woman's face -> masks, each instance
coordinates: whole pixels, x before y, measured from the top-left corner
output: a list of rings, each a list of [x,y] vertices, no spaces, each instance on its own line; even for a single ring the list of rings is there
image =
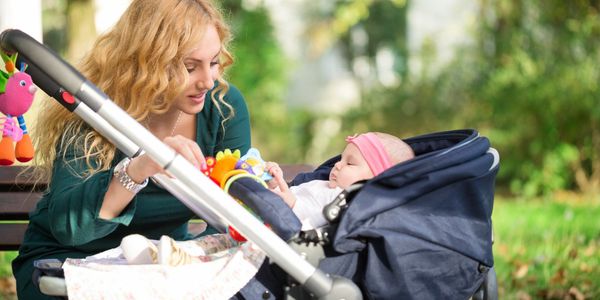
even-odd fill
[[[361,180],[369,179],[373,177],[373,174],[359,149],[353,144],[348,144],[341,155],[341,159],[335,164],[330,173],[328,185],[331,188],[339,187],[344,189]]]
[[[188,56],[184,58],[185,67],[189,73],[189,81],[187,86],[183,92],[176,98],[174,103],[177,108],[182,111],[189,114],[195,114],[199,112],[204,108],[207,92],[214,87],[214,83],[219,74],[219,60],[221,45],[221,40],[215,27],[211,25],[207,27],[205,33],[197,45]]]

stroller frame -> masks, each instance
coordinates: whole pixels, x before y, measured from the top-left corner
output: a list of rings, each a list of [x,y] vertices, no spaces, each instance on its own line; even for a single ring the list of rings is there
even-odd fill
[[[78,115],[111,141],[128,156],[133,157],[144,152],[167,171],[174,175],[177,180],[157,175],[156,180],[193,211],[207,220],[218,229],[226,228],[229,224],[249,240],[253,242],[265,252],[271,259],[297,281],[301,283],[316,296],[323,299],[336,298],[357,299],[361,298],[358,288],[346,278],[327,275],[306,261],[280,238],[240,205],[229,195],[215,185],[203,174],[184,158],[159,140],[144,127],[133,119],[92,83],[51,50],[20,30],[10,29],[0,33],[0,47],[11,52],[19,52],[20,56],[29,64],[29,72],[35,84],[48,94],[54,96],[59,103]],[[75,97],[74,103],[67,102],[62,96],[65,91]]]

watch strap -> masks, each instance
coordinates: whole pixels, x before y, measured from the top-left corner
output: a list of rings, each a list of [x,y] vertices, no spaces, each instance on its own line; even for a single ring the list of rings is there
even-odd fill
[[[136,194],[142,189],[147,186],[148,182],[147,178],[141,183],[135,182],[127,173],[127,169],[131,161],[131,158],[125,158],[119,162],[115,168],[113,174],[118,180],[124,188],[133,193]]]

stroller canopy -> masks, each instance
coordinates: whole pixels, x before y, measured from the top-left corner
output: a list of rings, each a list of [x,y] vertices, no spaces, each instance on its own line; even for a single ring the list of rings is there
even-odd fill
[[[456,130],[414,137],[405,140],[414,150],[416,158],[397,165],[368,181],[356,192],[350,195],[351,202],[341,218],[326,258],[322,260],[319,267],[326,272],[351,278],[357,283],[368,298],[382,299],[439,299],[446,297],[465,299],[471,296],[483,280],[489,267],[493,266],[491,217],[493,205],[495,176],[498,170],[498,156],[486,137],[482,137],[474,130]],[[315,172],[298,176],[292,184],[296,184],[313,179],[326,179],[330,169],[340,157],[335,157],[321,165]]]

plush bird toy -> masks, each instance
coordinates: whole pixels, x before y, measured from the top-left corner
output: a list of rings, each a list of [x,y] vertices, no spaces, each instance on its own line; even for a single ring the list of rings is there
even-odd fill
[[[31,77],[23,71],[27,68],[27,64],[22,64],[20,72],[16,72],[15,64],[17,57],[16,53],[10,56],[0,52],[0,55],[4,61],[6,72],[0,70],[0,112],[6,116],[0,118],[0,122],[4,121],[2,125],[2,138],[0,142],[0,165],[12,165],[16,159],[21,162],[26,162],[32,159],[34,154],[33,146],[27,130],[23,114],[28,111],[32,104],[37,87],[33,83]],[[13,120],[16,116],[17,121]],[[16,146],[12,143],[16,142]]]

